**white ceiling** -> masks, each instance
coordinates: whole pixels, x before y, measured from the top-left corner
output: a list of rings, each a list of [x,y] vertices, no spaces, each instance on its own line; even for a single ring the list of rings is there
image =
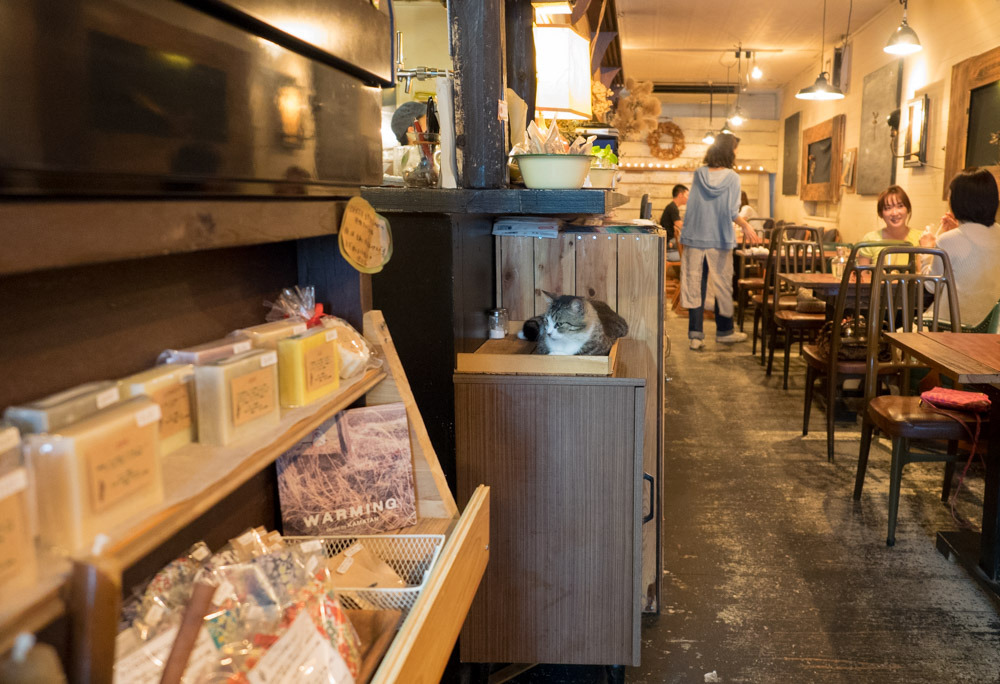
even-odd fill
[[[744,50],[758,50],[757,63],[765,73],[763,79],[754,83],[753,88],[777,90],[807,69],[818,76],[824,0],[616,0],[624,72],[627,77],[657,83],[725,83],[728,76],[731,83],[737,80],[735,48],[741,42]],[[888,7],[895,6],[902,18],[902,8],[897,0],[828,0],[826,14],[826,51],[828,60],[832,45],[842,42],[852,4],[850,23],[852,33]]]

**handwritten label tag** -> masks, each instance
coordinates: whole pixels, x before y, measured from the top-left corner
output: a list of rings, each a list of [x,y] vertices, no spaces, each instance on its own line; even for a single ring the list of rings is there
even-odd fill
[[[353,557],[346,557],[337,568],[336,571],[339,574],[344,574],[351,568],[354,563]]]
[[[339,371],[337,361],[337,353],[335,344],[329,343],[323,343],[305,352],[304,356],[306,387],[307,392],[312,393],[339,380]]]
[[[274,371],[268,367],[232,379],[230,383],[233,425],[238,426],[271,413],[276,407]]]
[[[120,398],[119,388],[115,387],[97,394],[96,400],[97,408],[102,409],[113,404],[118,402]]]
[[[135,416],[136,423],[138,427],[144,427],[160,420],[162,416],[162,412],[160,406],[156,403],[137,412]]]
[[[300,545],[301,551],[308,553],[312,553],[320,551],[322,547],[322,543],[318,540],[314,539],[303,543]]]
[[[115,663],[113,680],[114,684],[159,684],[165,663],[170,653],[177,635],[178,627],[172,627],[124,657],[119,657]],[[217,664],[220,656],[207,630],[203,626],[198,635],[185,672],[196,673]]]
[[[252,343],[249,341],[245,341],[233,344],[233,353],[238,354],[250,351],[252,347]]]
[[[354,197],[349,200],[342,219],[338,239],[341,252],[345,259],[359,272],[371,274],[379,272],[391,256],[392,250],[391,234],[388,222],[384,217],[377,214],[368,202],[359,197]]]
[[[145,489],[153,483],[158,463],[156,445],[156,429],[152,424],[142,427],[132,424],[121,428],[107,436],[89,441],[83,450],[87,467],[91,506],[94,513],[99,513],[111,507],[116,503]]]
[[[261,356],[260,360],[260,364],[261,368],[265,368],[273,365],[277,363],[277,353],[273,351],[265,353]]]
[[[349,558],[353,556],[364,548],[361,543],[355,543],[344,552],[344,555]]]
[[[192,423],[192,382],[183,382],[176,385],[154,392],[150,396],[159,406],[161,411],[160,438],[165,439],[181,431],[189,429]]]
[[[498,120],[503,121],[509,121],[508,110],[508,106],[505,100],[498,100]]]
[[[300,684],[304,682],[332,682],[354,684],[354,679],[342,657],[321,634],[306,611],[301,611],[290,627],[260,659],[256,666],[245,676],[251,684]]]
[[[297,335],[303,333],[307,330],[307,325],[304,323],[300,324],[293,325],[292,332],[293,335]]]
[[[24,468],[19,468],[3,478],[0,483],[4,491],[0,492],[0,586],[18,576],[27,564],[27,551],[34,542],[28,538],[26,496],[27,476]]]
[[[333,341],[337,339],[337,330],[330,330],[325,333],[325,340],[328,342]]]

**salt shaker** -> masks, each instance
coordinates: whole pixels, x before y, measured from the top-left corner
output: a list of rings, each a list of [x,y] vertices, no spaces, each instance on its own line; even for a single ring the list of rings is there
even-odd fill
[[[508,311],[504,308],[495,308],[488,311],[488,323],[489,337],[492,339],[501,339],[505,337],[507,333],[508,323]]]

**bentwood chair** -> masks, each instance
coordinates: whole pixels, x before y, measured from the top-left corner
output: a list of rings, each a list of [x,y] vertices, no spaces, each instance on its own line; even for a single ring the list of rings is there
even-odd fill
[[[871,276],[875,268],[873,264],[865,265],[858,264],[858,254],[860,250],[873,247],[883,247],[897,242],[864,242],[853,246],[847,260],[834,305],[829,347],[821,347],[816,344],[805,345],[803,355],[807,363],[802,434],[807,435],[816,379],[826,377],[826,417],[828,462],[834,462],[835,408],[839,389],[845,380],[853,378],[862,379],[865,374],[865,358],[845,359],[840,358],[845,335],[857,345],[861,345],[866,331],[858,328],[867,318],[869,311]],[[879,363],[879,375],[893,372],[895,368],[892,364]]]
[[[958,298],[949,257],[943,250],[908,246],[891,246],[882,250],[877,259],[872,280],[871,309],[868,321],[868,347],[865,370],[865,394],[867,409],[864,415],[854,494],[855,501],[861,498],[873,433],[876,428],[892,440],[887,545],[894,546],[903,466],[913,462],[947,462],[941,500],[948,500],[954,463],[958,458],[958,441],[967,437],[964,426],[954,419],[926,408],[918,396],[877,395],[879,374],[878,345],[888,328],[897,327],[904,332],[939,331],[943,298],[947,297],[952,325],[961,330]],[[906,255],[912,265],[916,257],[940,257],[944,266],[942,275],[921,274],[912,267],[903,271],[892,271],[888,261],[893,254]],[[922,365],[893,348],[893,360],[902,370],[899,386],[902,393],[909,389],[909,371]],[[938,451],[911,452],[912,440],[945,440],[948,450],[943,454]],[[936,294],[930,310],[925,312],[927,283],[933,283]]]
[[[792,226],[778,232],[773,267],[766,277],[764,302],[768,354],[766,374],[771,375],[774,354],[779,332],[784,340],[783,389],[788,389],[788,377],[790,361],[790,350],[796,335],[802,342],[807,335],[811,337],[822,328],[825,321],[825,314],[800,312],[793,308],[779,306],[783,297],[796,299],[796,289],[788,285],[781,279],[781,274],[796,273],[821,273],[825,271],[822,244],[822,229],[802,226]],[[790,234],[803,237],[790,238]],[[779,302],[778,306],[773,306],[773,302]]]
[[[777,305],[773,302],[773,291],[768,299],[768,307],[764,307],[765,297],[764,288],[751,297],[754,307],[754,321],[752,339],[752,354],[756,356],[757,342],[758,336],[761,341],[761,349],[760,364],[764,365],[766,361],[768,318],[768,311],[777,308],[795,309],[796,298],[792,296],[779,297]],[[775,228],[771,230],[768,240],[768,254],[765,262],[764,271],[765,287],[767,284],[767,274],[772,273],[775,267],[776,249],[785,230],[791,225],[779,220]]]

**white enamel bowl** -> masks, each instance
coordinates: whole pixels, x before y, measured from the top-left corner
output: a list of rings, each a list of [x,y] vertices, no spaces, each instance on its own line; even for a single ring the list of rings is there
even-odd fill
[[[581,188],[590,170],[591,164],[591,155],[545,154],[531,154],[529,155],[515,155],[526,187],[534,189],[576,189]]]

